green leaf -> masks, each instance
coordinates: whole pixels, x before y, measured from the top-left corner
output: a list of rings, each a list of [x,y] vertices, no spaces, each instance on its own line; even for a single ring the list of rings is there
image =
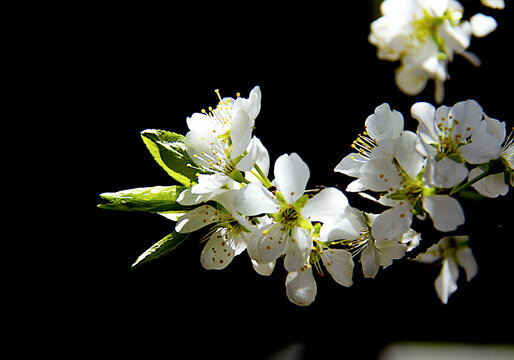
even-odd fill
[[[182,191],[186,190],[186,186],[156,186],[154,187],[148,187],[125,190],[112,193],[106,193],[100,194],[100,197],[108,202],[97,205],[98,207],[111,210],[134,211],[157,212],[164,212],[171,211],[186,210],[190,208],[183,206],[176,202],[177,198]]]
[[[141,132],[142,139],[158,164],[174,179],[185,186],[190,187],[196,182],[196,176],[197,170],[187,165],[194,163],[187,154],[185,144],[185,137],[179,134],[161,130],[148,129]]]
[[[173,232],[160,240],[138,257],[138,259],[132,264],[131,269],[133,269],[143,264],[161,257],[169,253],[179,246],[183,242],[188,238],[189,234],[185,234]]]

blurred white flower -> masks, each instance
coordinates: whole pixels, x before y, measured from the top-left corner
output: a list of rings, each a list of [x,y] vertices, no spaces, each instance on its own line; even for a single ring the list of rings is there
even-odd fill
[[[369,41],[377,47],[377,55],[379,59],[391,61],[401,61],[401,66],[397,69],[395,80],[400,90],[409,95],[416,95],[423,91],[429,79],[435,80],[435,101],[440,104],[444,98],[444,83],[449,77],[447,66],[456,53],[461,55],[477,66],[481,65],[477,56],[467,51],[473,34],[477,36],[485,36],[496,28],[496,21],[492,18],[481,14],[474,17],[472,23],[462,19],[464,8],[458,1],[452,0],[384,0],[381,5],[382,16],[371,23]]]
[[[442,267],[441,272],[435,282],[435,288],[438,296],[443,303],[446,304],[450,295],[452,295],[457,289],[457,280],[459,276],[458,266],[464,268],[468,283],[475,276],[478,270],[478,266],[471,250],[468,245],[469,241],[469,236],[449,236],[442,238],[439,242],[428,249],[425,254],[420,254],[415,260],[420,262],[427,263],[442,262]]]

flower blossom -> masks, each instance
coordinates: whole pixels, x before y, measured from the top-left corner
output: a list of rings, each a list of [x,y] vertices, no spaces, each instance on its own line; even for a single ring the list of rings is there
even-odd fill
[[[290,155],[284,154],[276,160],[274,170],[276,191],[271,191],[256,183],[251,183],[243,187],[239,192],[237,211],[247,216],[259,216],[267,213],[274,220],[253,233],[247,244],[248,253],[252,260],[257,263],[261,274],[268,275],[272,271],[275,262],[279,257],[284,256],[284,266],[288,273],[286,280],[286,293],[289,299],[296,304],[305,306],[312,302],[316,294],[316,284],[314,280],[310,263],[310,258],[313,247],[312,232],[314,228],[311,221],[330,223],[335,222],[340,214],[337,210],[346,202],[346,198],[339,190],[332,188],[326,188],[311,198],[304,192],[310,175],[309,167],[295,152]],[[343,252],[326,250],[320,253],[321,258],[336,281],[347,286],[351,285],[351,280],[347,280],[347,275],[339,275],[338,269],[348,273],[348,266],[353,268],[353,264],[348,264],[348,256]],[[269,269],[268,273],[261,269]]]
[[[434,284],[438,296],[442,303],[446,304],[450,295],[452,295],[457,289],[457,280],[459,276],[458,266],[464,268],[468,282],[471,281],[478,271],[478,266],[471,250],[468,246],[469,240],[469,236],[449,236],[442,238],[439,242],[428,249],[425,254],[420,254],[415,260],[420,262],[427,263],[441,262],[442,266],[441,271]]]
[[[230,264],[233,258],[243,252],[246,248],[246,240],[249,235],[256,227],[244,217],[239,215],[233,208],[236,191],[229,191],[215,197],[215,200],[222,205],[222,210],[216,209],[210,205],[202,205],[197,207],[179,218],[176,223],[175,230],[180,233],[190,233],[212,224],[214,225],[205,237],[207,241],[201,254],[201,262],[205,269],[223,269]]]
[[[252,138],[252,133],[256,118],[260,110],[261,94],[260,89],[257,85],[250,93],[249,98],[222,98],[216,90],[220,101],[215,109],[209,108],[209,112],[195,113],[186,120],[189,130],[185,138],[187,153],[194,163],[193,167],[199,169],[198,183],[184,193],[179,200],[180,204],[188,205],[200,203],[219,193],[221,188],[227,184],[230,189],[231,180],[241,181],[243,177],[240,171],[247,171],[251,169],[264,150],[258,138]]]
[[[347,191],[361,192],[367,190],[381,193],[380,203],[393,207],[379,215],[375,221],[374,228],[375,237],[380,239],[389,240],[399,238],[410,228],[413,213],[423,217],[425,212],[429,213],[437,229],[443,231],[452,231],[464,222],[464,214],[460,205],[457,200],[447,195],[438,195],[432,185],[427,181],[425,167],[426,161],[423,154],[415,150],[420,147],[420,139],[417,134],[399,128],[393,136],[384,138],[379,141],[368,141],[368,147],[357,147],[360,155],[349,155],[333,170],[358,178],[348,186]],[[391,128],[398,126],[393,123],[398,122],[399,116],[390,117],[383,117],[384,123],[391,122]],[[371,122],[366,124],[368,131],[371,127]],[[361,160],[352,162],[348,160],[352,158]]]
[[[485,36],[496,28],[496,23],[494,19],[481,14],[474,15],[471,22],[462,19],[464,8],[459,2],[452,0],[386,0],[381,3],[382,16],[371,23],[370,43],[377,46],[377,56],[381,59],[391,61],[401,61],[401,65],[396,72],[395,81],[400,90],[409,95],[416,95],[423,91],[429,79],[435,80],[435,98],[437,103],[441,103],[444,97],[444,82],[449,79],[447,67],[449,62],[453,60],[454,54],[459,54],[471,61],[474,65],[479,66],[480,62],[477,56],[467,51],[472,35],[479,36]]]
[[[366,213],[350,206],[345,209],[345,214],[336,223],[332,223],[327,226],[323,224],[322,232],[326,226],[324,237],[319,240],[323,240],[328,244],[336,244],[343,247],[354,257],[359,254],[364,276],[368,278],[374,278],[380,267],[385,268],[391,265],[393,260],[402,258],[406,252],[417,246],[420,240],[420,235],[410,228],[396,238],[390,239],[386,239],[381,236],[380,232],[376,232],[373,225],[378,216],[375,214]]]
[[[464,162],[476,165],[484,163],[499,157],[501,152],[501,143],[498,137],[486,131],[486,122],[481,106],[473,100],[459,102],[452,107],[442,106],[436,110],[431,104],[419,102],[413,105],[411,109],[412,116],[419,121],[417,132],[421,140],[422,148],[417,148],[425,152],[428,157],[427,169],[425,175],[431,187],[450,188],[458,184],[468,176],[468,170]]]

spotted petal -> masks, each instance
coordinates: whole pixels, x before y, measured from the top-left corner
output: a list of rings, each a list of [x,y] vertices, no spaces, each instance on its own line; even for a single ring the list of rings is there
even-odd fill
[[[299,270],[303,266],[308,262],[309,257],[312,247],[313,243],[311,238],[308,233],[305,229],[299,227],[295,227],[292,231],[291,236],[288,242],[288,246],[286,252],[286,256],[284,260],[284,266],[286,270],[290,272]]]
[[[205,205],[196,208],[180,218],[177,222],[175,230],[180,233],[189,233],[197,230],[209,224],[213,223],[217,221],[222,221],[224,218],[223,214],[209,205]]]
[[[353,283],[352,278],[353,273],[354,263],[352,255],[348,251],[340,249],[327,249],[321,254],[323,262],[327,270],[332,276],[335,281],[341,285],[346,287],[350,287]]]
[[[215,270],[223,269],[230,263],[236,254],[237,243],[243,240],[235,239],[229,236],[229,232],[225,229],[220,229],[211,235],[201,254],[201,262],[205,269],[217,269]]]

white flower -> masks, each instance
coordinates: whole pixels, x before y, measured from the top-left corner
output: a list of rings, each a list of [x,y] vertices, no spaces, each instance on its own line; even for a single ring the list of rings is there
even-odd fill
[[[397,111],[392,111],[386,102],[375,109],[375,113],[371,115],[366,119],[365,124],[366,131],[353,142],[352,147],[358,152],[347,155],[333,170],[353,177],[358,177],[359,179],[350,184],[347,191],[361,191],[366,188],[360,181],[361,170],[363,166],[376,157],[382,157],[385,155],[374,151],[377,145],[385,143],[389,144],[402,135],[403,131],[404,122],[402,114]]]
[[[312,247],[312,240],[309,233],[305,226],[309,224],[302,215],[302,211],[306,204],[307,199],[303,194],[310,175],[309,168],[296,153],[289,155],[285,154],[278,158],[275,164],[274,171],[277,190],[275,195],[259,184],[249,184],[239,191],[239,199],[236,210],[245,215],[252,216],[263,214],[273,214],[274,222],[261,228],[254,235],[248,250],[251,257],[259,263],[268,263],[273,262],[282,255],[286,255],[284,264],[287,271],[296,271],[306,264]]]
[[[250,183],[239,190],[236,210],[242,214],[249,216],[254,216],[266,214],[273,218],[273,222],[262,227],[253,233],[247,244],[248,252],[251,258],[258,266],[271,268],[279,257],[284,256],[284,266],[289,274],[286,280],[286,292],[290,300],[299,305],[308,305],[313,301],[316,294],[315,282],[312,276],[310,257],[313,250],[312,225],[311,221],[329,224],[339,221],[348,203],[343,193],[334,188],[326,188],[310,199],[304,194],[310,174],[308,167],[295,152],[290,155],[285,154],[277,159],[274,169],[276,191],[272,192],[257,183]],[[326,250],[318,254],[328,270],[337,282],[346,286],[351,285],[351,273],[348,281],[348,266],[354,265],[342,260],[348,256],[338,251],[332,252]]]
[[[224,206],[224,211],[218,210],[209,205],[203,205],[198,207],[179,218],[174,229],[180,233],[189,233],[200,229],[208,225],[215,224],[206,236],[207,242],[201,254],[201,262],[205,269],[224,269],[232,260],[236,256],[243,252],[246,248],[246,240],[250,233],[255,227],[245,218],[237,214],[233,209],[233,203],[236,195],[236,191],[225,192],[215,199]]]
[[[464,222],[464,214],[458,201],[446,195],[436,195],[432,185],[426,178],[425,159],[421,152],[426,152],[420,138],[415,134],[409,131],[400,131],[403,126],[403,118],[400,129],[399,120],[402,115],[389,113],[389,123],[394,117],[398,123],[391,128],[397,128],[391,137],[386,137],[376,141],[372,138],[361,140],[353,143],[362,144],[354,147],[359,150],[359,154],[349,154],[334,170],[358,178],[348,186],[347,191],[361,192],[367,190],[384,193],[379,202],[392,208],[379,215],[375,227],[375,235],[384,240],[397,238],[407,231],[411,225],[413,213],[423,216],[425,211],[429,213],[437,229],[443,231],[452,231]],[[373,119],[378,119],[377,112]]]
[[[464,268],[468,283],[475,276],[478,270],[478,266],[471,250],[468,246],[469,236],[449,236],[443,238],[436,244],[429,248],[426,253],[418,256],[415,260],[426,263],[442,262],[442,267],[441,272],[435,282],[435,288],[438,296],[443,303],[446,304],[450,295],[454,293],[457,289],[457,280],[459,276],[458,265]]]
[[[463,161],[473,164],[481,164],[499,157],[501,151],[500,142],[497,137],[484,131],[478,131],[484,128],[484,115],[479,104],[474,99],[456,103],[453,107],[441,106],[437,110],[430,104],[421,102],[413,105],[411,109],[412,116],[419,121],[417,132],[422,142],[424,150],[428,157],[426,176],[429,185],[442,188],[450,188],[458,184],[467,177],[468,171]]]
[[[417,95],[423,90],[430,79],[435,80],[435,98],[438,103],[442,102],[444,95],[444,83],[449,77],[447,68],[448,62],[453,60],[454,53],[460,54],[472,62],[476,66],[480,65],[480,60],[473,54],[467,51],[473,32],[478,36],[484,36],[494,30],[496,22],[492,18],[481,16],[473,17],[473,24],[462,19],[464,9],[459,2],[451,0],[384,0],[381,5],[381,11],[383,16],[372,22],[369,41],[377,47],[377,56],[381,59],[392,61],[401,60],[401,66],[397,69],[395,80],[398,87],[405,93],[409,95]]]
[[[380,233],[377,235],[374,227],[378,218],[376,214],[369,214],[348,206],[344,217],[339,222],[331,224],[330,229],[327,231],[326,238],[327,243],[339,244],[345,247],[354,256],[361,254],[361,260],[364,276],[368,278],[374,278],[380,267],[385,268],[392,264],[393,259],[399,259],[403,257],[408,248],[407,243],[414,243],[413,248],[419,241],[419,236],[415,236],[415,232],[410,229],[403,231],[397,238],[387,239],[382,238]],[[350,272],[346,270],[343,274]]]
[[[258,152],[252,150],[252,146],[258,146],[252,139],[252,132],[256,117],[260,110],[261,92],[258,86],[251,91],[248,99],[238,97],[235,101],[231,98],[221,98],[217,90],[220,101],[215,110],[210,107],[209,112],[196,113],[186,120],[190,130],[186,135],[186,151],[197,167],[202,173],[197,184],[192,187],[187,195],[190,199],[192,195],[207,195],[227,184],[231,178],[238,179],[238,171],[249,171],[255,163]],[[208,195],[198,198],[196,203],[208,200]]]

